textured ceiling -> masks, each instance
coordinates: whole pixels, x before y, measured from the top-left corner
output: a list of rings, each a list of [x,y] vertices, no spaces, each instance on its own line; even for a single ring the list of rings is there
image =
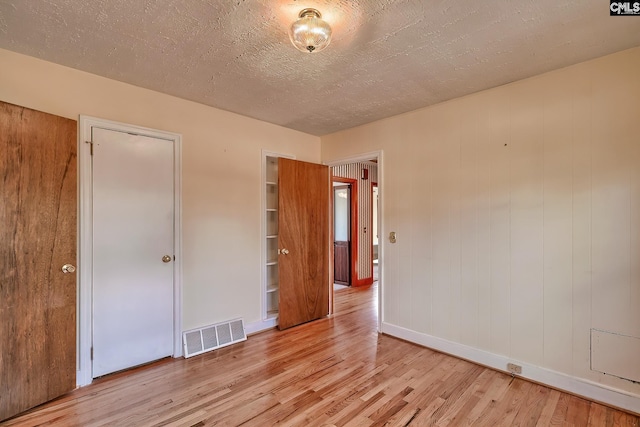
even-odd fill
[[[487,0],[477,1],[393,0],[76,0],[0,0],[0,47],[142,87],[148,88],[316,135],[322,135],[384,118],[624,49],[640,45],[640,17],[610,17],[606,0]],[[306,55],[292,47],[286,31],[301,9],[316,6],[332,26],[334,36],[330,46],[321,52]]]

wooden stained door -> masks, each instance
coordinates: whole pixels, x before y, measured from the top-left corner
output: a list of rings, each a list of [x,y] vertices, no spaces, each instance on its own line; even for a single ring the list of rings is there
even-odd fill
[[[327,166],[280,158],[278,165],[278,215],[279,233],[278,238],[280,254],[278,259],[279,275],[279,328],[284,329],[320,318],[329,314],[329,199],[330,191],[329,170]]]
[[[351,263],[350,256],[350,226],[351,222],[350,203],[350,185],[333,186],[333,202],[334,246],[334,282],[339,284],[350,285],[350,267]]]
[[[76,265],[77,195],[77,126],[76,121],[0,102],[0,421],[59,396],[75,388],[76,380],[76,275],[72,270],[65,274],[62,269],[64,264]]]

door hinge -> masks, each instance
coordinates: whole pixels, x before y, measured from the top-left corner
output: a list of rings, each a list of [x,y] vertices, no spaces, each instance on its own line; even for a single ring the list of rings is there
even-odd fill
[[[94,351],[93,347],[91,347],[90,352],[90,360],[94,361],[93,360],[94,355]]]
[[[94,145],[92,141],[84,141],[89,144],[90,144],[90,155],[93,156],[93,149]]]

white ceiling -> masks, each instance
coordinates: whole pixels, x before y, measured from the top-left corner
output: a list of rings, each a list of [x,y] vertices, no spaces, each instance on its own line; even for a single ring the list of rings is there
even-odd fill
[[[0,47],[128,83],[140,86],[316,135],[322,135],[363,124],[635,46],[640,45],[640,16],[610,17],[606,0],[272,0],[0,0]],[[307,55],[292,47],[286,31],[302,8],[316,7],[333,27],[333,39],[327,50]]]

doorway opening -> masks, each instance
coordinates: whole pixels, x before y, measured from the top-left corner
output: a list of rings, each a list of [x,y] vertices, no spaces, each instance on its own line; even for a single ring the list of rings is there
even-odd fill
[[[380,198],[381,178],[381,151],[365,155],[343,159],[327,163],[331,168],[334,190],[333,227],[332,234],[334,249],[334,280],[334,301],[336,292],[370,291],[377,295],[373,300],[377,306],[378,320],[378,329],[380,329],[382,311],[380,302],[383,252],[379,237],[381,230]],[[350,192],[346,194],[351,200],[349,212],[350,216],[349,224],[351,228],[348,234],[350,238],[348,244],[351,267],[349,281],[350,288],[343,288],[335,284],[341,284],[339,273],[343,272],[344,262],[338,250],[346,251],[340,247],[340,231],[344,237],[343,219],[339,217],[341,202],[335,194],[345,194],[335,192],[348,183]]]
[[[334,224],[334,286],[350,286],[351,273],[350,269],[351,253],[351,238],[350,231],[352,227],[350,226],[351,216],[351,190],[350,185],[338,185],[334,182],[333,188]]]
[[[379,204],[378,183],[374,182],[372,186],[372,242],[373,246],[372,251],[372,261],[373,277],[374,283],[379,280],[379,238],[378,215]]]

